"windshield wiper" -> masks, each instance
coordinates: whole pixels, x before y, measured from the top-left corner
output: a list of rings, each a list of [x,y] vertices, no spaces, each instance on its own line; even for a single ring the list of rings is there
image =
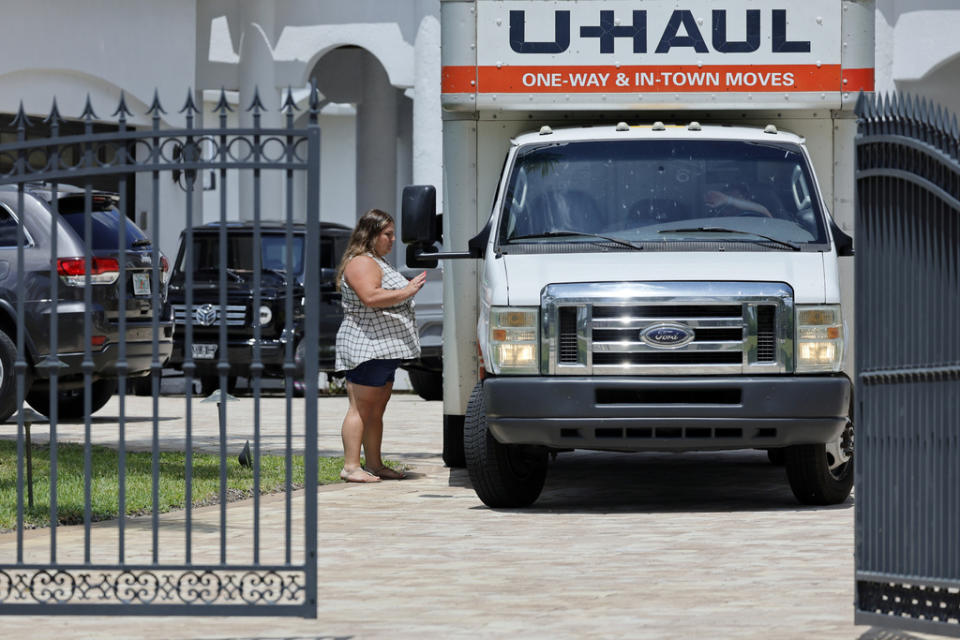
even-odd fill
[[[559,230],[552,230],[541,233],[524,235],[508,238],[509,241],[544,238],[581,236],[605,240],[623,246],[636,250],[642,250],[645,248],[641,245],[637,245],[625,240],[605,235],[581,231]]]
[[[801,247],[798,244],[753,231],[747,231],[714,226],[703,226],[699,227],[661,229],[657,233],[687,233],[696,232],[719,233],[730,233],[750,235],[758,237],[788,248],[795,251],[800,251]]]

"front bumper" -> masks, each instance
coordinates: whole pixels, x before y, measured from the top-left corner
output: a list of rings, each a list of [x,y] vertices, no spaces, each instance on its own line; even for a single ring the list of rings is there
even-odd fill
[[[630,451],[708,450],[779,447],[797,444],[825,443],[837,439],[847,422],[851,390],[850,380],[843,374],[824,376],[689,377],[501,377],[484,380],[484,391],[487,425],[494,438],[504,444],[534,444],[563,449],[588,449]]]
[[[255,360],[252,340],[239,341],[227,341],[227,359],[230,366],[229,375],[250,377],[250,368]],[[279,339],[262,339],[260,343],[260,361],[264,367],[264,376],[282,376],[284,362],[286,355],[286,341]],[[217,351],[212,359],[204,359],[192,358],[196,367],[194,375],[219,375],[218,365],[220,361],[219,340],[194,337],[193,344],[217,344]],[[334,365],[335,349],[334,344],[322,344],[318,346],[319,371],[331,371]],[[181,334],[177,334],[170,360],[170,366],[181,369],[184,361],[184,345]],[[295,355],[296,377],[303,377],[303,364]]]

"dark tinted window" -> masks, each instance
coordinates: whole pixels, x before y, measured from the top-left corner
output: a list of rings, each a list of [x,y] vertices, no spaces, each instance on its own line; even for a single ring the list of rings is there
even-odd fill
[[[92,238],[92,250],[116,250],[118,246],[121,219],[125,221],[126,227],[126,248],[131,249],[135,248],[142,249],[150,246],[150,242],[143,232],[130,219],[124,219],[116,209],[111,208],[107,210],[95,210],[91,212]],[[61,216],[85,241],[84,224],[84,214],[81,208],[80,211],[65,213],[61,211]]]
[[[6,207],[0,206],[0,247],[17,247],[17,221]]]
[[[252,271],[254,267],[254,247],[252,234],[227,234],[227,262],[226,267],[238,271]],[[194,235],[194,250],[192,258],[195,272],[206,270],[219,270],[220,264],[219,235],[206,233]],[[264,269],[280,271],[287,271],[287,262],[286,239],[284,235],[265,235],[261,235],[261,263]],[[291,261],[294,273],[302,274],[303,264],[304,237],[300,235],[294,235],[292,239]],[[183,273],[186,256],[182,254],[176,268]]]

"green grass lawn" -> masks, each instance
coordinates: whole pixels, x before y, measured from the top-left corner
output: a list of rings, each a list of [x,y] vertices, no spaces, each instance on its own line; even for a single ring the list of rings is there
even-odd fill
[[[81,445],[60,443],[58,447],[58,520],[60,524],[82,524],[84,516],[84,451]],[[119,452],[95,445],[92,449],[91,512],[93,521],[116,518],[118,514],[119,468]],[[126,452],[126,511],[129,516],[152,512],[152,453]],[[28,527],[49,526],[50,453],[48,445],[34,445],[33,450],[33,475],[34,505],[31,510],[27,505],[27,490],[24,486],[24,523]],[[159,512],[185,508],[186,503],[185,484],[186,455],[181,452],[162,452],[159,457]],[[17,454],[15,441],[0,441],[0,531],[16,528],[17,482]],[[193,453],[192,500],[195,507],[219,502],[220,456]],[[227,500],[253,496],[253,469],[240,466],[236,454],[227,458]],[[283,456],[261,455],[260,493],[283,491],[285,484],[285,460]],[[320,457],[318,463],[319,484],[338,482],[343,459]],[[293,456],[292,480],[295,489],[303,486],[303,456]],[[24,463],[24,485],[26,485],[26,463]]]

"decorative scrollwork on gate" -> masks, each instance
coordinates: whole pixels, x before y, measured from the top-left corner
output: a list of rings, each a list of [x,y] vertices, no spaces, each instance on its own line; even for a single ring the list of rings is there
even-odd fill
[[[69,569],[56,570],[7,568],[0,570],[0,606],[15,604],[77,604],[81,603],[139,605],[162,604],[193,605],[296,605],[304,603],[306,591],[303,572],[298,570],[268,569],[234,571],[228,570],[153,569],[147,570],[109,570]]]

